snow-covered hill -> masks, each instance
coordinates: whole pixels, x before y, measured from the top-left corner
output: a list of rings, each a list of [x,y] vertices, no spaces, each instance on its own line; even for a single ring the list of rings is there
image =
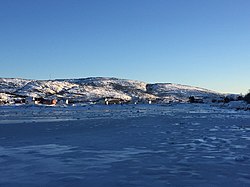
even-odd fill
[[[23,88],[23,86],[24,86],[29,82],[31,82],[31,80],[22,79],[18,78],[0,78],[0,92],[7,93],[12,93],[18,90],[19,89]]]
[[[176,84],[170,83],[157,83],[155,84],[147,84],[146,89],[147,87],[147,92],[161,98],[167,98],[174,97],[181,100],[185,100],[191,96],[198,97],[200,97],[204,99],[208,99],[221,97],[223,95],[216,92],[202,88],[185,85]]]
[[[176,101],[187,101],[189,96],[196,96],[211,100],[223,96],[222,94],[202,88],[169,83],[164,83],[148,84],[144,82],[138,81],[114,78],[94,77],[89,78],[75,79],[40,80],[12,79],[0,78],[0,101],[4,100],[8,101],[17,98],[34,97],[41,98],[55,98],[68,99],[72,102],[82,102],[97,101],[106,98],[117,98],[129,101],[140,101],[155,100],[163,102]]]

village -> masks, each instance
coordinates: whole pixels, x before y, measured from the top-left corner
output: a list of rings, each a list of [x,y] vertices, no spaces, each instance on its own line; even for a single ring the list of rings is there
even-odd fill
[[[52,106],[59,105],[94,105],[92,104],[101,105],[115,105],[134,104],[132,105],[141,104],[150,104],[183,103],[205,103],[204,99],[203,97],[193,96],[190,97],[185,99],[182,99],[174,97],[169,97],[147,98],[143,97],[143,98],[138,97],[130,98],[126,98],[106,97],[93,99],[75,98],[69,98],[52,96],[44,97],[34,97],[26,96],[28,97],[17,95],[11,95],[11,97],[3,97],[5,96],[0,94],[0,105],[47,105]]]
[[[20,98],[12,100],[12,101],[8,103],[7,102],[3,103],[5,102],[0,103],[1,104],[15,104],[34,105],[48,105],[52,106],[59,105],[66,105],[85,104],[89,104],[108,105],[114,105],[133,104],[150,104],[155,103],[158,101],[156,100],[145,100],[139,99],[127,100],[120,98],[114,98],[110,97],[106,98],[102,98],[94,101],[89,101],[73,100],[61,98],[41,98],[31,97],[27,97],[20,99]]]
[[[121,98],[107,97],[94,100],[86,100],[82,99],[57,97],[49,96],[51,97],[14,97],[10,100],[1,100],[0,98],[0,105],[11,105],[15,104],[28,105],[47,105],[52,106],[59,105],[57,106],[66,105],[95,105],[93,104],[100,105],[115,105],[134,104],[132,105],[141,104],[156,104],[177,103],[201,103],[199,104],[206,103],[228,103],[232,101],[242,101],[244,98],[241,96],[235,97],[229,96],[211,99],[209,101],[207,98],[200,96],[191,96],[186,99],[172,98],[155,98],[151,99],[147,98],[137,98],[127,99]]]

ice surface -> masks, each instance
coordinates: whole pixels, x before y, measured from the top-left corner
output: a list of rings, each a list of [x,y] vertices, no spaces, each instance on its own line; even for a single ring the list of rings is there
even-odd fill
[[[212,107],[208,105],[174,104],[172,105],[132,105],[61,107],[27,106],[0,106],[0,186],[6,187],[13,186],[49,186],[140,186],[144,187],[183,186],[250,186],[250,111],[238,111]]]

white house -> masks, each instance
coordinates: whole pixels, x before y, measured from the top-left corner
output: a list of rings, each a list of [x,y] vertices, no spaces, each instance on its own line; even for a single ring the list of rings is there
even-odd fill
[[[68,105],[69,103],[68,99],[63,99],[59,101],[60,106],[61,105],[65,105],[64,104]]]
[[[25,104],[37,104],[37,102],[36,102],[34,97],[28,97],[26,98],[25,99]]]

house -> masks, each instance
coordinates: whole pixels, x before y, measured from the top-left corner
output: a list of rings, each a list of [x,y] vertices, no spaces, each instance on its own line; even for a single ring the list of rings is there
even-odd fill
[[[128,100],[128,104],[135,104],[135,105],[139,103],[139,99],[137,98],[132,98],[129,102]]]
[[[153,97],[153,99],[148,98],[144,98],[134,97],[136,98],[132,98],[132,99],[126,102],[129,104],[136,104],[134,105],[139,104],[151,104],[156,103],[156,101]]]
[[[125,100],[120,98],[105,98],[105,100],[104,100],[106,105],[115,104],[124,104],[129,102]]]
[[[67,98],[65,101],[66,106],[67,105],[69,104],[69,100]]]
[[[25,104],[37,104],[37,103],[34,97],[29,97],[25,98]]]
[[[15,104],[21,104],[25,103],[25,99],[18,98],[14,100]]]
[[[58,104],[62,105],[66,104],[67,106],[69,103],[68,99],[61,99],[58,103]]]
[[[52,99],[51,101],[50,99],[50,104],[52,105],[56,105],[57,104],[57,100],[56,99]]]
[[[56,105],[57,104],[57,100],[55,99],[49,99],[40,98],[36,99],[37,102],[41,104],[50,105]]]
[[[96,103],[94,104],[98,104],[102,105],[106,104],[106,99],[104,98],[100,98],[100,99],[93,101]]]

